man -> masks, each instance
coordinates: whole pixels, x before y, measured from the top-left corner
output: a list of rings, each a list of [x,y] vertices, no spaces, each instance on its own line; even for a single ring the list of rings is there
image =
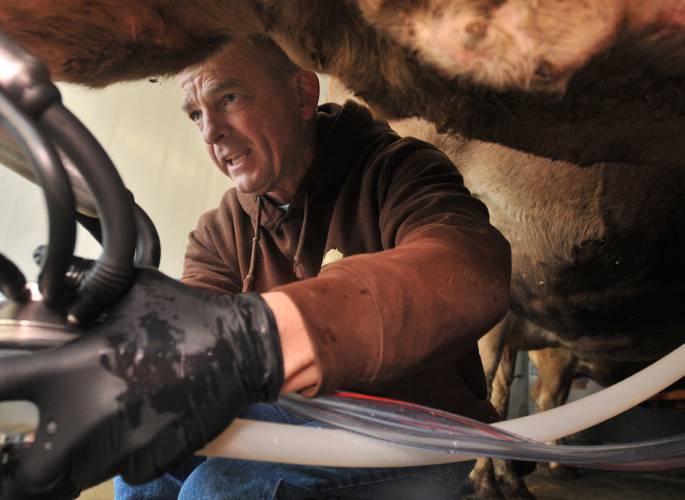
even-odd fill
[[[273,43],[263,38],[234,42],[205,63],[187,70],[181,75],[184,111],[199,128],[214,164],[235,183],[218,208],[204,215],[189,240],[183,282],[218,293],[260,292],[276,317],[283,353],[285,376],[282,393],[298,391],[311,396],[340,388],[404,399],[485,420],[495,417],[487,400],[475,341],[501,318],[508,306],[509,249],[502,237],[488,224],[485,206],[468,195],[453,164],[433,147],[413,139],[400,139],[383,123],[375,122],[367,110],[353,103],[317,107],[319,92],[317,75],[294,66]],[[118,498],[309,498],[323,496],[390,498],[449,498],[454,497],[472,464],[385,470],[338,469],[256,463],[215,458],[203,463],[199,458],[148,484],[133,487],[118,479]],[[268,404],[250,407],[243,417],[300,424],[304,421]]]
[[[30,399],[42,415],[33,444],[6,459],[0,477],[0,499],[73,498],[79,491],[118,473],[119,498],[314,498],[318,497],[447,498],[455,495],[471,464],[378,470],[290,466],[221,459],[187,458],[222,431],[237,416],[310,425],[270,404],[281,394],[296,391],[312,396],[341,388],[413,401],[484,420],[496,418],[486,398],[482,369],[475,341],[504,315],[508,307],[510,256],[508,243],[488,224],[486,208],[467,193],[454,166],[443,154],[419,140],[398,138],[384,123],[374,121],[366,109],[354,104],[317,106],[318,84],[315,74],[297,68],[268,39],[235,40],[209,61],[183,73],[184,109],[199,127],[217,166],[234,180],[236,188],[228,191],[217,209],[204,215],[191,235],[185,266],[184,285],[151,268],[137,268],[132,286],[93,325],[80,325],[84,334],[72,342],[25,356],[5,358],[0,366],[0,400]],[[99,262],[115,280],[118,269]]]

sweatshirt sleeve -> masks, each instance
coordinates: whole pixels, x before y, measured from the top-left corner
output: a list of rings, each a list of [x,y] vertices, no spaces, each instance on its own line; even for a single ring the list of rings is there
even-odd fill
[[[427,367],[432,363],[456,360],[474,348],[476,341],[501,319],[508,309],[511,260],[509,242],[489,223],[486,206],[470,195],[453,163],[443,154],[425,143],[411,139],[403,139],[374,158],[371,167],[376,182],[379,207],[379,227],[385,251],[347,257],[325,267],[318,277],[285,285],[278,288],[293,300],[303,317],[322,373],[318,386],[306,393],[313,395],[361,382],[396,378]]]
[[[217,245],[216,239],[223,235],[233,233],[224,229],[220,231],[218,226],[223,222],[218,220],[217,210],[213,210],[206,213],[199,219],[196,229],[190,233],[185,256],[181,281],[187,285],[218,293],[240,293],[242,287],[239,275],[218,252],[216,248],[230,248],[229,244]],[[226,225],[225,220],[222,225]]]

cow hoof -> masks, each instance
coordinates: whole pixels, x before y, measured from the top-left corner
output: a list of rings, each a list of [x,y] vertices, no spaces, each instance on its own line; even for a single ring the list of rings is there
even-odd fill
[[[510,500],[531,500],[536,498],[527,488],[523,480],[519,475],[517,469],[517,465],[522,465],[510,460],[493,460],[493,469],[497,484],[505,499]]]
[[[494,472],[493,463],[492,459],[480,458],[471,472],[467,480],[459,493],[459,498],[478,500],[478,499],[495,500],[503,500],[504,496],[500,490]]]

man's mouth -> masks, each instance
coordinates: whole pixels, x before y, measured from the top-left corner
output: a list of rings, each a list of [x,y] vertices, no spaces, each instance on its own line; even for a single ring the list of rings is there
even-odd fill
[[[250,150],[249,149],[242,152],[237,155],[232,157],[226,158],[226,163],[230,166],[235,166],[241,163],[246,159],[250,152]]]

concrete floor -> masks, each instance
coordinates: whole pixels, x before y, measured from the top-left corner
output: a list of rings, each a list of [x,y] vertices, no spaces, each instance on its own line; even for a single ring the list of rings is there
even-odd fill
[[[525,479],[526,483],[531,492],[540,500],[650,500],[681,500],[685,498],[685,472],[679,475],[666,473],[631,473],[584,470],[580,470],[577,477],[569,480],[563,480],[552,477],[546,469],[539,468]]]

